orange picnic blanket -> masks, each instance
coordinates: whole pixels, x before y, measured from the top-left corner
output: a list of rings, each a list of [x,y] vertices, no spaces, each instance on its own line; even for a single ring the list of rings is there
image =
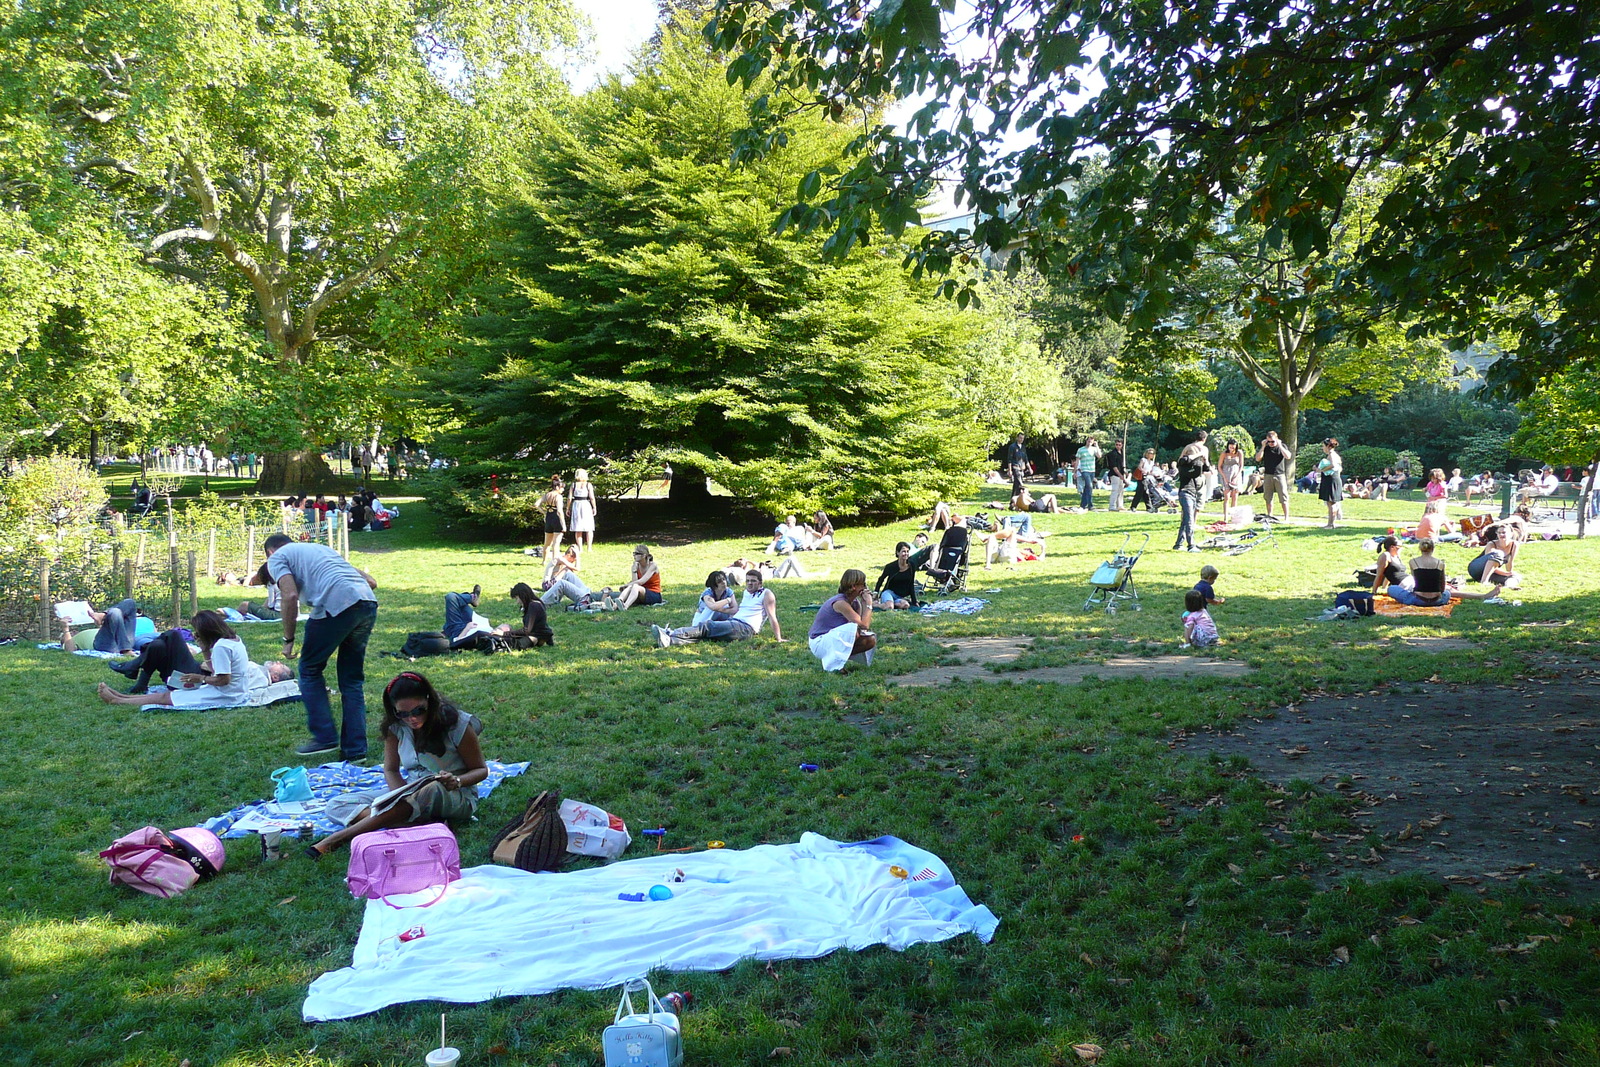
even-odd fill
[[[1391,617],[1412,616],[1426,616],[1449,617],[1455,604],[1454,600],[1448,605],[1426,607],[1401,604],[1385,596],[1374,597],[1374,614]]]

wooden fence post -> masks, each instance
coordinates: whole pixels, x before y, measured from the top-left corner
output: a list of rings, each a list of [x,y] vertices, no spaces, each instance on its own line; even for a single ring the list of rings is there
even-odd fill
[[[188,597],[189,616],[191,620],[198,609],[197,600],[197,552],[193,550],[188,550],[187,555],[189,596]]]
[[[121,550],[119,541],[113,541],[111,546],[112,550],[112,557],[110,569],[111,580],[109,584],[114,583],[120,575],[121,571]]]
[[[326,532],[326,538],[329,549],[337,551],[336,542],[336,533],[335,528],[336,524],[328,521]]]
[[[145,565],[147,541],[147,531],[140,529],[138,536],[138,545],[136,559],[136,568],[142,572]]]
[[[171,586],[171,606],[172,610],[170,626],[174,627],[178,626],[182,618],[182,582],[181,578],[178,548],[175,542],[170,542],[169,547],[169,574]]]
[[[135,567],[133,559],[124,559],[123,564],[123,572],[126,598],[133,598],[135,594]]]
[[[208,541],[206,575],[207,579],[214,579],[216,575],[216,530],[213,526],[208,532]]]
[[[257,570],[254,563],[255,553],[256,528],[253,524],[246,527],[246,550],[245,577],[247,583]]]
[[[47,642],[51,640],[53,635],[53,628],[52,624],[54,616],[51,594],[50,579],[51,563],[48,559],[41,562],[40,573],[40,613],[39,618],[41,635],[41,640]]]

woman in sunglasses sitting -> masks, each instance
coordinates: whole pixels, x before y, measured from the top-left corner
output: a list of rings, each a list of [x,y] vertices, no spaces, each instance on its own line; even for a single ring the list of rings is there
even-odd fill
[[[307,855],[316,860],[339,848],[358,835],[375,830],[414,823],[444,822],[471,817],[477,803],[476,785],[489,775],[478,741],[483,726],[477,717],[461,711],[440,696],[425,676],[409,671],[397,675],[385,688],[383,724],[385,793],[373,790],[345,793],[328,801],[328,815],[346,826],[306,849]],[[400,797],[388,797],[388,793],[406,786],[408,778],[437,774],[442,777]]]

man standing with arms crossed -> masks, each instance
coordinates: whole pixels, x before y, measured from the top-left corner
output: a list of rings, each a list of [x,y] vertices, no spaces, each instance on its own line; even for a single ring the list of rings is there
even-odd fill
[[[364,693],[364,658],[376,615],[375,578],[349,564],[335,551],[321,544],[293,542],[285,533],[269,535],[264,544],[269,574],[280,590],[284,659],[293,659],[297,621],[302,600],[313,605],[306,621],[298,675],[311,740],[296,747],[296,755],[310,756],[339,751],[343,759],[354,762],[366,759],[367,745]],[[324,670],[335,650],[338,655],[336,670],[342,708],[341,728],[335,730]]]
[[[1077,483],[1081,496],[1080,505],[1085,512],[1093,509],[1093,493],[1097,464],[1103,454],[1095,437],[1090,436],[1084,445],[1077,450],[1076,457]]]
[[[1272,501],[1275,493],[1282,503],[1282,518],[1288,519],[1289,482],[1292,470],[1292,458],[1275,431],[1268,431],[1255,458],[1256,463],[1261,467],[1263,475],[1262,491],[1264,498],[1266,516],[1270,518],[1272,514]]]

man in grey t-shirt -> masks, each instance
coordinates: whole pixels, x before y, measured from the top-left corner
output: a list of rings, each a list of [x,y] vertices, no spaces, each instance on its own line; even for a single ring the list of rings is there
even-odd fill
[[[311,740],[295,748],[297,754],[307,756],[340,751],[344,760],[359,761],[366,757],[367,745],[364,693],[364,658],[376,615],[375,578],[353,566],[333,550],[320,544],[296,542],[280,532],[265,540],[268,573],[280,590],[285,659],[293,656],[296,626],[302,600],[313,605],[306,623],[299,665],[299,679]],[[335,650],[338,654],[336,672],[342,707],[341,727],[335,731],[324,670]]]

